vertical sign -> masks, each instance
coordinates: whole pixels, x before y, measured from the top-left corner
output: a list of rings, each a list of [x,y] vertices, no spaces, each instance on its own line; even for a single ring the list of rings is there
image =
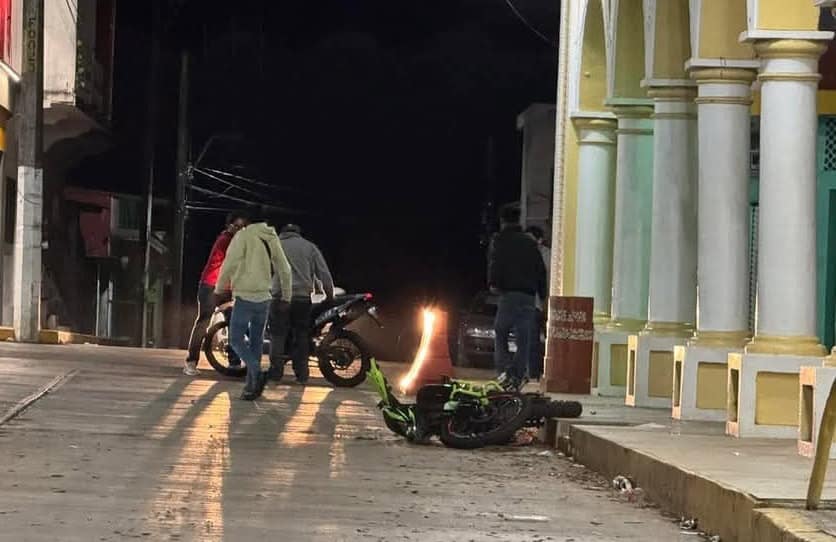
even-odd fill
[[[593,318],[593,298],[553,296],[549,302],[548,332],[547,339],[544,377],[541,384],[543,391],[550,392],[586,394],[590,393],[591,368],[593,352],[594,329]]]

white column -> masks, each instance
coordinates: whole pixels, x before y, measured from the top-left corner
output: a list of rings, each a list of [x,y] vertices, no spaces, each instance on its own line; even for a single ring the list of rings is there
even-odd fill
[[[647,319],[648,279],[652,189],[652,122],[649,118],[653,110],[648,107],[616,107],[615,112],[618,119],[614,228],[611,327],[632,331],[639,331]]]
[[[594,311],[596,322],[606,321],[609,317],[611,298],[613,227],[613,200],[615,165],[615,130],[616,124],[613,120],[597,118],[574,118],[579,140],[577,233],[576,242],[576,295],[594,298]]]
[[[819,355],[824,352],[816,336],[816,159],[818,60],[825,47],[820,41],[788,40],[757,41],[755,47],[761,61],[761,101],[759,213],[758,304],[756,338],[746,347],[749,353],[788,353],[800,355]]]
[[[654,153],[650,272],[647,331],[686,332],[693,327],[696,317],[696,223],[697,219],[696,166],[696,121],[693,102],[693,89],[686,87],[651,88],[648,93],[654,100]]]
[[[40,167],[19,166],[17,180],[18,186],[16,202],[17,207],[15,233],[13,279],[13,302],[14,306],[13,319],[16,339],[21,342],[36,342],[39,336],[40,322],[42,247],[42,199],[43,171]]]
[[[751,85],[756,75],[752,69],[704,68],[694,70],[690,75],[697,81],[699,92],[696,102],[698,109],[698,145],[699,163],[698,186],[698,329],[694,344],[702,340],[714,343],[721,342],[741,348],[748,338],[748,304],[749,174]]]

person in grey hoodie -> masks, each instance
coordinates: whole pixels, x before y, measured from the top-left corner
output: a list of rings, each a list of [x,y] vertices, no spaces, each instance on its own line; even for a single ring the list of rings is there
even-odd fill
[[[290,224],[283,227],[279,237],[292,271],[292,294],[289,306],[283,303],[278,296],[285,297],[281,285],[275,280],[273,291],[274,299],[271,309],[270,335],[271,339],[271,368],[275,378],[280,378],[287,358],[287,343],[288,335],[292,335],[292,346],[290,354],[296,379],[300,384],[305,384],[309,377],[309,369],[308,365],[312,308],[311,296],[319,283],[326,297],[326,303],[332,301],[334,296],[334,285],[332,276],[321,252],[317,246],[303,237],[300,226]]]
[[[292,282],[291,269],[276,232],[262,220],[253,219],[253,223],[242,229],[231,241],[216,284],[215,293],[220,294],[231,290],[235,302],[229,325],[229,338],[232,348],[247,366],[246,383],[241,399],[251,401],[257,399],[263,391],[267,375],[261,372],[261,360],[263,349],[263,337],[271,303],[271,292],[277,283],[283,301],[287,303],[291,300]]]

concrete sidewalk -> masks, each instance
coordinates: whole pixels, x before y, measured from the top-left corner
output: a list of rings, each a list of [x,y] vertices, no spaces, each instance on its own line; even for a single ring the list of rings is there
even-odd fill
[[[836,466],[831,468],[823,494],[822,511],[811,513],[802,511],[813,461],[797,454],[795,440],[735,439],[724,435],[724,424],[707,422],[679,422],[671,419],[668,411],[625,407],[619,399],[554,395],[558,398],[582,400],[585,407],[584,417],[576,420],[561,420],[553,424],[547,434],[551,441],[582,464],[610,478],[620,475],[629,476],[655,501],[670,513],[698,520],[702,531],[720,535],[722,541],[733,540],[759,542],[782,541],[836,541],[836,513],[829,510],[836,508]]]

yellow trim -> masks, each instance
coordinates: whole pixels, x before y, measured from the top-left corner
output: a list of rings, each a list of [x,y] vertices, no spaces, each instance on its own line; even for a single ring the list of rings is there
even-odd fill
[[[699,38],[699,51],[697,56],[701,58],[750,59],[754,57],[754,52],[749,44],[741,43],[739,39],[740,34],[747,30],[747,14],[746,3],[741,1],[719,0],[703,0],[701,4]]]
[[[812,0],[758,0],[758,18],[756,22],[757,30],[783,30],[814,31],[818,30],[819,16],[819,9]]]
[[[755,79],[757,74],[755,69],[731,68],[697,68],[690,71],[690,77],[700,84],[709,84],[713,83],[726,84],[736,82],[751,84]]]
[[[593,325],[598,326],[605,327],[611,319],[611,315],[607,312],[593,312]]]
[[[757,335],[745,346],[745,352],[752,354],[795,355],[799,356],[822,357],[826,356],[827,352],[823,345],[820,345],[818,337],[790,336],[779,336]]]
[[[676,102],[689,101],[694,99],[696,95],[696,89],[692,87],[653,87],[648,90],[648,96],[656,102],[665,102],[663,101]]]
[[[748,331],[703,331],[697,330],[692,339],[688,341],[689,346],[715,347],[743,348],[749,341],[752,334]]]
[[[618,123],[612,119],[608,119],[593,117],[575,117],[571,120],[578,130],[585,129],[593,129],[597,128],[603,130],[609,129],[614,130]]]
[[[736,97],[730,97],[732,96],[724,97],[713,96],[711,97],[699,97],[694,100],[697,105],[714,104],[733,105],[752,106],[752,98]]]
[[[612,319],[608,322],[607,329],[612,331],[633,332],[640,332],[646,324],[646,320],[625,318],[619,318],[615,319]]]
[[[822,366],[826,367],[836,367],[836,346],[831,350],[831,354],[824,358]]]
[[[655,119],[662,119],[685,120],[692,120],[697,119],[697,113],[655,113],[652,118]]]
[[[788,81],[811,82],[818,83],[821,79],[821,75],[817,73],[791,73],[763,73],[758,76],[758,81]]]
[[[579,78],[579,104],[581,109],[587,111],[605,111],[605,102],[607,95],[606,47],[604,29],[604,21],[601,0],[593,0],[589,2],[584,23],[581,64]]]
[[[787,39],[779,39],[777,40],[765,40],[756,42],[754,47],[757,54],[760,58],[768,59],[781,58],[809,58],[816,59],[823,54],[827,47],[827,43],[819,41]]]
[[[617,118],[644,119],[649,119],[653,112],[653,107],[649,106],[639,106],[617,105],[611,108],[612,109]]]
[[[690,337],[693,333],[694,327],[692,323],[670,322],[653,322],[651,321],[646,323],[645,327],[641,332],[641,334],[646,335],[650,334],[659,336],[682,337]]]
[[[576,130],[573,124],[566,122],[566,131],[575,133],[567,133],[564,138],[563,203],[562,232],[562,253],[563,259],[562,274],[562,296],[572,296],[575,292],[575,257],[578,203],[577,199],[578,193],[578,160],[579,148]]]

